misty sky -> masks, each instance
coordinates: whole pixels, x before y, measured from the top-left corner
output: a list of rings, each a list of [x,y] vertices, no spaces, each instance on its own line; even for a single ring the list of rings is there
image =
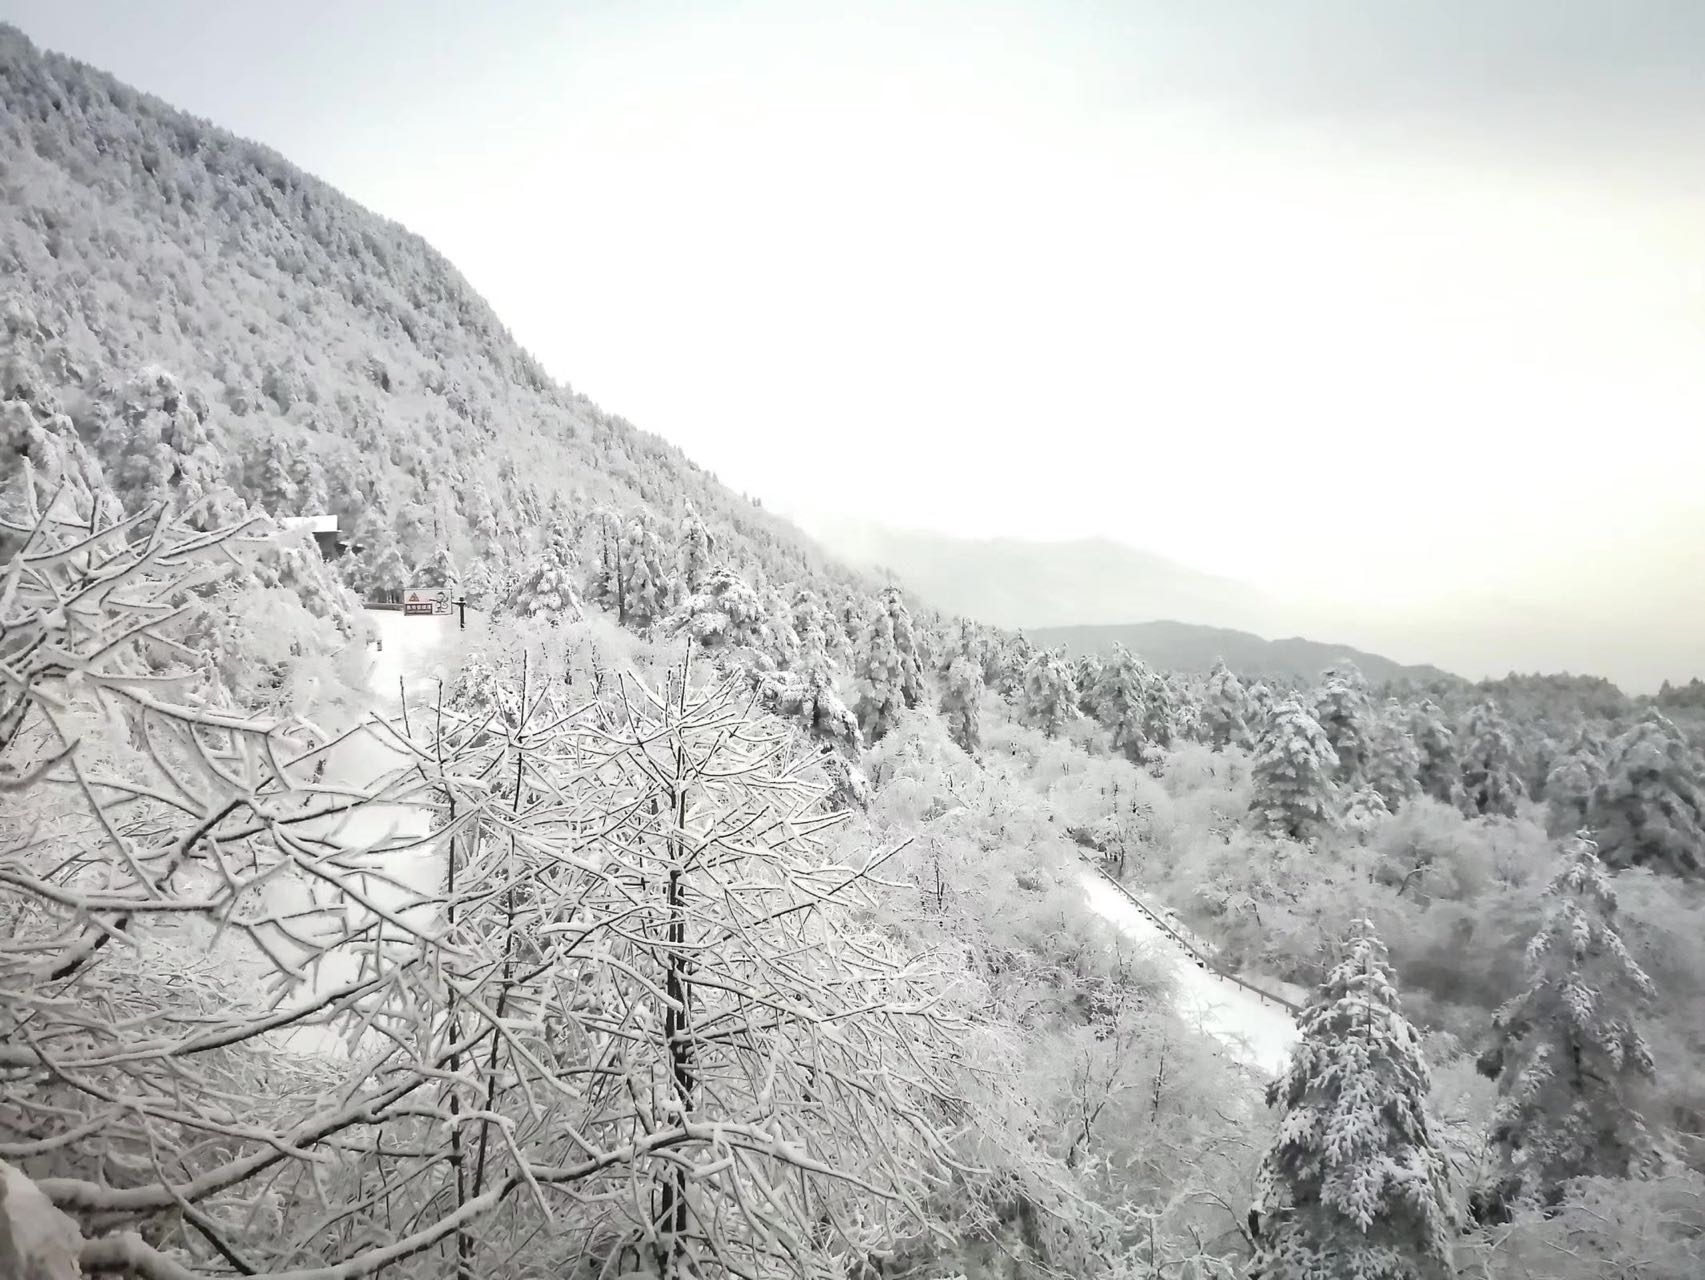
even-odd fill
[[[0,0],[0,14],[29,35],[276,149],[444,250],[548,369],[776,508],[978,535],[1108,536],[1386,627],[1387,646],[1446,664],[1601,669],[1637,687],[1705,664],[1705,3],[1436,0],[1399,5],[1291,0],[932,4],[169,3]],[[1464,618],[1485,651],[1439,652]]]

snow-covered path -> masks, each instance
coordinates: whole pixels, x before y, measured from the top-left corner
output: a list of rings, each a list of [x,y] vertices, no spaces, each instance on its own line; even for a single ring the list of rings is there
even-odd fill
[[[1176,1005],[1181,1017],[1222,1042],[1243,1062],[1271,1076],[1282,1071],[1299,1036],[1291,1014],[1283,1005],[1263,998],[1203,967],[1144,912],[1100,874],[1086,868],[1080,876],[1090,908],[1113,924],[1124,936],[1166,958],[1176,980]]]

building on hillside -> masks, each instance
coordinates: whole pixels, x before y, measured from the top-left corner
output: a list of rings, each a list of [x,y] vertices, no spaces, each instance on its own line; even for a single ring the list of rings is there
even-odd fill
[[[337,559],[350,548],[350,536],[340,530],[338,516],[334,514],[282,517],[279,522],[283,528],[290,530],[306,530],[311,533],[324,558],[329,561]]]

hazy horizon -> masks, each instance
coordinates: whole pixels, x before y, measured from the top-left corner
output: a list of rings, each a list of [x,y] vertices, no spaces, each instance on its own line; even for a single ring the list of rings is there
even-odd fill
[[[1591,669],[1640,690],[1705,672],[1705,363],[1705,8],[1682,4],[1439,4],[1393,12],[1345,3],[1166,5],[891,5],[846,12],[795,5],[299,5],[288,18],[245,5],[0,2],[0,15],[32,37],[267,146],[430,240],[552,372],[784,514],[848,516],[964,537],[1105,538],[1234,579],[1291,602],[1301,630],[1453,669]]]

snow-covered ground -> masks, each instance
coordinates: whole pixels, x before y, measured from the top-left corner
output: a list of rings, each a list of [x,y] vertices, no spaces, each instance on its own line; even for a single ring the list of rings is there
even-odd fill
[[[1164,957],[1175,975],[1177,1009],[1183,1018],[1226,1045],[1229,1051],[1250,1066],[1274,1076],[1282,1071],[1299,1036],[1291,1014],[1284,1006],[1266,1000],[1204,968],[1111,883],[1093,871],[1085,869],[1080,876],[1090,907],[1128,938]]]

